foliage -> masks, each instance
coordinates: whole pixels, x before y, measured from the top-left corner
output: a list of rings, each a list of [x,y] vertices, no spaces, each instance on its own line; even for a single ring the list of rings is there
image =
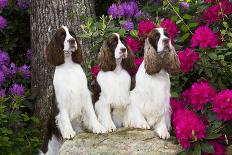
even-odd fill
[[[119,32],[122,37],[124,37],[127,42],[128,49],[136,55],[136,63],[138,68],[143,59],[143,49],[142,47],[146,33],[155,27],[164,27],[172,38],[174,44],[181,62],[181,66],[182,72],[171,77],[172,85],[172,109],[178,109],[173,112],[173,119],[179,116],[174,114],[180,110],[187,110],[186,114],[191,113],[190,115],[182,116],[180,120],[173,124],[173,130],[179,142],[183,144],[184,150],[181,154],[221,153],[225,155],[226,149],[231,155],[231,145],[232,132],[231,134],[232,120],[226,115],[231,115],[232,99],[231,93],[232,85],[232,26],[232,4],[227,0],[217,1],[219,0],[208,0],[176,1],[172,0],[156,1],[147,0],[135,1],[120,2],[110,5],[108,9],[109,16],[104,15],[98,20],[88,19],[87,23],[82,25],[83,34],[82,37],[87,38],[94,38],[96,42],[91,52],[97,53],[102,43],[106,36],[113,32]],[[93,76],[94,80],[99,70],[96,59],[89,63]],[[191,124],[194,118],[196,126],[187,126],[186,122]],[[128,14],[128,10],[136,13],[132,15]],[[140,6],[138,11],[135,5]],[[185,130],[180,130],[183,126]],[[181,133],[176,134],[177,130]],[[203,125],[198,127],[199,123]],[[226,120],[220,119],[225,117]],[[136,71],[131,72],[136,74]]]
[[[30,68],[31,51],[29,50],[30,46],[30,23],[29,12],[27,9],[29,6],[29,1],[15,0],[0,0],[2,7],[0,4],[0,16],[7,20],[7,25],[0,30],[0,71],[2,76],[0,77],[1,81],[0,86],[0,154],[37,154],[39,145],[40,145],[39,132],[35,127],[38,122],[38,119],[32,116],[33,106],[33,98],[30,94],[30,79],[31,75]]]

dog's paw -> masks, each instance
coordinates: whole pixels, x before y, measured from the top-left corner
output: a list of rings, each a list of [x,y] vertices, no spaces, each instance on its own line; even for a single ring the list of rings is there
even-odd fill
[[[75,137],[76,133],[76,132],[72,130],[69,130],[65,131],[62,135],[63,139],[73,139]]]
[[[104,125],[107,131],[108,132],[112,132],[116,131],[116,127],[114,123],[113,122],[109,122],[111,123],[108,123]]]
[[[102,133],[107,133],[107,131],[105,127],[103,127],[100,123],[96,123],[98,124],[94,126],[93,129],[93,133],[99,134]]]
[[[150,129],[150,128],[149,124],[145,121],[138,121],[133,120],[125,122],[125,125],[123,126],[128,127],[137,128],[146,129]]]
[[[169,139],[170,137],[170,135],[167,129],[160,129],[156,130],[156,131],[158,135],[161,139]]]

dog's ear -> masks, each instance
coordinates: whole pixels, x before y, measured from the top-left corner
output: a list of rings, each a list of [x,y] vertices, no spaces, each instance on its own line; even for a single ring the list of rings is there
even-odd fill
[[[56,66],[60,65],[64,63],[64,53],[62,47],[64,43],[64,39],[61,36],[64,34],[61,34],[66,32],[62,29],[58,29],[57,31],[48,44],[45,50],[45,57],[48,63],[52,65]]]
[[[180,62],[177,54],[174,47],[172,46],[171,46],[169,51],[166,52],[163,57],[163,66],[166,71],[170,74],[178,73],[180,70]]]
[[[77,50],[74,52],[72,52],[72,58],[73,62],[80,64],[82,63],[83,59],[83,55],[81,46],[79,40],[76,36],[75,33],[74,34],[71,30],[72,34],[72,35],[75,39],[77,44]]]
[[[127,58],[123,59],[121,63],[122,67],[123,68],[128,71],[133,70],[136,68],[135,61],[135,56],[131,51],[127,50]]]
[[[162,67],[162,59],[161,57],[151,45],[148,40],[147,38],[145,42],[144,55],[144,62],[145,72],[150,75],[156,74],[156,73],[160,72],[160,71]]]
[[[100,51],[98,55],[99,65],[100,69],[105,72],[108,71],[113,71],[116,67],[116,61],[114,55],[114,51],[111,51],[111,50],[108,46],[107,40],[106,39],[103,43],[102,48],[101,46]]]

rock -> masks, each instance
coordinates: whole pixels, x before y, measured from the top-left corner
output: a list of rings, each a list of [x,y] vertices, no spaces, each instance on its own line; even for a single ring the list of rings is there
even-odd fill
[[[115,132],[107,134],[103,134],[99,135],[91,133],[81,133],[76,136],[73,140],[69,140],[65,141],[60,150],[60,155],[109,155],[107,154],[114,155],[123,154],[136,155],[140,154],[153,155],[172,155],[176,154],[181,151],[181,147],[178,145],[173,143],[173,140],[162,140],[150,130],[134,129],[127,129],[123,128],[125,129],[120,129]]]

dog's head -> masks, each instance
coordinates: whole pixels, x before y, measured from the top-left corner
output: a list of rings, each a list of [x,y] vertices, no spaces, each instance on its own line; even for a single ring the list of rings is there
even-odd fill
[[[107,71],[113,71],[116,67],[118,65],[122,65],[123,68],[127,70],[132,68],[135,66],[134,63],[134,57],[131,52],[128,51],[126,47],[126,44],[122,43],[124,42],[123,39],[121,39],[118,33],[113,33],[104,41],[102,46],[100,49],[99,55],[98,56],[100,69],[106,72]]]
[[[145,69],[147,74],[152,75],[158,73],[162,69],[166,70],[169,73],[173,73],[178,72],[180,67],[180,63],[174,47],[173,46],[166,31],[162,28],[154,28],[148,35],[145,41],[144,54],[144,61]]]
[[[49,43],[46,48],[45,52],[47,61],[51,64],[55,66],[57,66],[63,64],[65,61],[65,56],[72,56],[72,61],[76,63],[81,63],[82,61],[82,53],[81,46],[74,32],[71,30],[66,26],[63,26],[57,30]]]

